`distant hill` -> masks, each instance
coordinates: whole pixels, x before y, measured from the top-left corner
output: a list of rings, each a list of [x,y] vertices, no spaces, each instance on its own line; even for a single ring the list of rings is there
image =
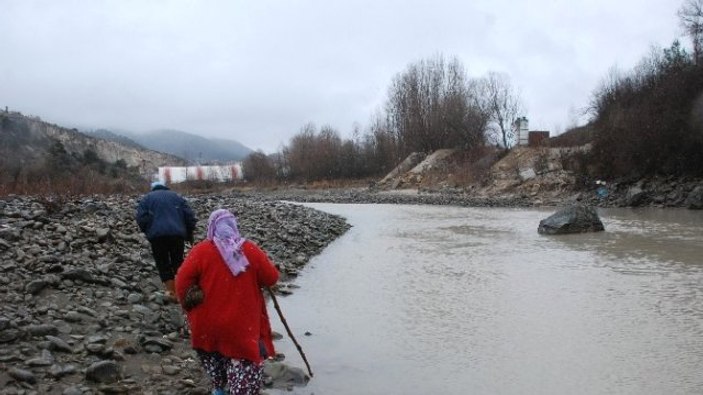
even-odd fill
[[[18,112],[0,112],[0,156],[5,163],[22,163],[28,165],[41,163],[46,159],[49,151],[58,141],[67,153],[75,157],[81,157],[88,151],[93,151],[98,158],[109,163],[113,163],[119,160],[123,161],[126,166],[137,167],[140,173],[148,175],[156,171],[159,166],[170,165],[181,165],[185,162],[178,157],[146,148],[129,140],[117,141],[113,138],[107,139],[101,138],[97,135],[82,133],[75,129],[70,129],[42,121],[41,118],[25,116]]]
[[[187,163],[182,158],[145,148],[133,142],[117,139],[114,135],[109,139],[100,138],[95,134],[87,134],[43,121],[37,117],[24,115],[18,112],[0,111],[0,193],[31,193],[36,192],[85,193],[134,191],[146,184],[143,179],[150,179],[157,171],[159,166],[178,166]]]
[[[112,135],[120,135],[148,149],[171,154],[182,158],[191,163],[211,163],[235,161],[240,161],[250,154],[253,150],[234,140],[207,138],[179,130],[157,130],[152,132],[142,133],[137,133],[117,131]]]

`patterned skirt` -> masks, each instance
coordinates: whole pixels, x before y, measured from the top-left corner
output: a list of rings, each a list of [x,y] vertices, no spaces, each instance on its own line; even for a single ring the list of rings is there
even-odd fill
[[[207,352],[195,349],[205,371],[211,380],[213,390],[223,390],[227,393],[235,395],[258,395],[262,386],[263,370],[263,365],[246,360],[239,360],[226,357],[216,352]]]

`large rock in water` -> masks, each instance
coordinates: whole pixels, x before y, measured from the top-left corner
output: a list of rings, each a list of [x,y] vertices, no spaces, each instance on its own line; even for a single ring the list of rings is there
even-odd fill
[[[688,195],[684,204],[690,209],[699,209],[697,210],[703,209],[703,186],[698,186]]]
[[[551,235],[603,231],[604,227],[595,209],[589,206],[571,206],[560,210],[549,217],[541,221],[538,228],[538,233]]]

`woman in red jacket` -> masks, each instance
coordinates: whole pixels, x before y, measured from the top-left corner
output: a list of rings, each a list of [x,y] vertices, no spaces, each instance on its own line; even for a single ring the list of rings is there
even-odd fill
[[[194,246],[189,253],[176,275],[176,291],[179,300],[186,310],[191,332],[191,342],[212,382],[215,394],[223,394],[226,386],[231,394],[258,394],[262,383],[263,361],[266,357],[275,355],[272,341],[270,325],[261,288],[272,286],[277,282],[279,273],[263,251],[254,243],[241,237],[235,216],[225,209],[218,209],[211,214],[208,223],[207,239]],[[190,299],[188,295],[196,284],[203,292],[202,302],[194,307],[186,302]]]

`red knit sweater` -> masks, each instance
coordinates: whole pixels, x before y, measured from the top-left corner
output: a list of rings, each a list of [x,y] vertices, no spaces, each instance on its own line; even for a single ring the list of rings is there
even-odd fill
[[[242,245],[242,249],[249,263],[245,271],[235,277],[229,270],[213,242],[208,239],[194,246],[185,259],[175,278],[176,291],[179,301],[183,302],[187,289],[192,285],[197,283],[203,291],[204,299],[202,303],[187,312],[193,348],[211,352],[215,351],[230,358],[243,359],[259,363],[264,359],[260,356],[259,340],[263,341],[269,355],[274,355],[270,325],[263,296],[260,288],[274,285],[278,279],[279,273],[262,250],[251,241],[247,241]]]

